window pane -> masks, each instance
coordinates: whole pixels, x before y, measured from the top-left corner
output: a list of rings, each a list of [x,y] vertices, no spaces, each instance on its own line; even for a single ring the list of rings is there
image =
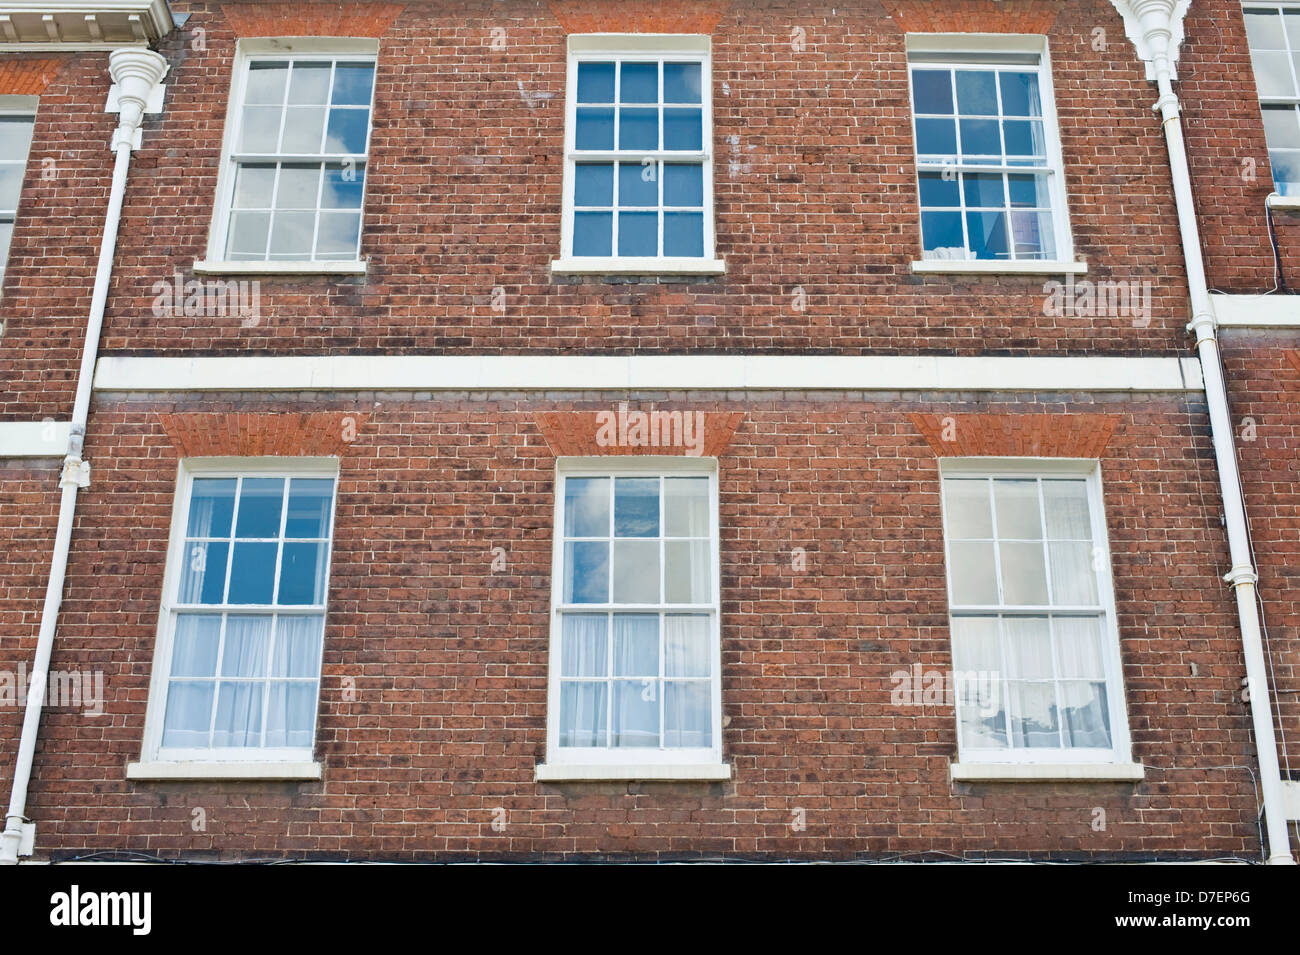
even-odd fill
[[[371,63],[338,63],[335,68],[332,102],[334,106],[343,105],[352,105],[369,106],[371,101],[375,66]]]
[[[949,542],[949,553],[952,602],[959,605],[992,605],[998,603],[993,543],[975,543]]]
[[[187,542],[182,557],[182,573],[178,597],[181,604],[219,604],[223,602],[229,545],[225,542]]]
[[[316,209],[318,203],[322,166],[318,164],[285,164],[280,167],[279,180],[275,198],[275,207],[279,209]]]
[[[15,210],[18,204],[24,173],[24,167],[17,164],[0,165],[0,209]]]
[[[658,255],[657,228],[658,213],[619,213],[619,224],[618,255],[623,256],[654,256]]]
[[[967,749],[983,750],[1007,748],[1006,715],[1006,683],[981,679],[972,679],[961,682],[958,687],[961,741],[962,746]]]
[[[616,540],[614,546],[614,585],[613,602],[643,604],[660,602],[660,592],[659,541]]]
[[[233,604],[269,604],[272,599],[275,576],[275,564],[278,546],[275,542],[241,543],[236,543],[233,557],[227,602]]]
[[[613,675],[617,677],[657,677],[659,673],[659,617],[655,614],[615,614],[613,618]]]
[[[1292,196],[1300,194],[1300,152],[1294,151],[1271,151],[1270,156],[1270,162],[1273,172],[1274,182],[1280,194],[1287,196]]]
[[[192,483],[187,525],[187,537],[229,537],[234,505],[236,478],[195,478]]]
[[[200,682],[172,682],[168,687],[162,747],[189,748],[206,748],[209,744],[209,733],[216,684],[208,681]]]
[[[270,249],[271,258],[309,258],[312,249],[316,216],[314,212],[283,212],[275,215],[272,230]]]
[[[654,62],[623,62],[621,66],[620,87],[620,101],[624,103],[655,103],[659,101],[658,84],[658,64]]]
[[[575,165],[574,200],[576,206],[611,206],[613,202],[613,175],[614,165],[610,163],[583,163]]]
[[[619,111],[619,150],[654,150],[658,148],[658,109],[622,108]]]
[[[326,153],[365,154],[369,121],[369,111],[352,108],[330,109],[325,148]]]
[[[1046,152],[1045,130],[1042,121],[1006,120],[1002,125],[1006,152],[1009,164],[1028,164],[1031,160],[1041,162],[1045,160]]]
[[[961,152],[964,157],[982,157],[993,158],[1000,157],[1002,152],[998,121],[989,119],[963,119],[959,121],[961,140]]]
[[[711,727],[710,710],[711,688],[708,682],[666,682],[664,686],[665,699],[664,704],[665,721],[663,745],[667,747],[707,747],[711,745]]]
[[[664,108],[664,150],[683,150],[698,151],[703,148],[702,109]]]
[[[322,146],[322,134],[325,121],[326,109],[314,107],[291,107],[286,110],[281,149],[283,153],[320,153]]]
[[[615,87],[614,74],[615,63],[598,63],[584,62],[577,65],[577,90],[576,101],[582,103],[613,103]]]
[[[609,603],[608,576],[609,543],[604,542],[568,542],[564,548],[564,565],[563,598],[565,603]]]
[[[564,614],[562,621],[560,676],[569,677],[603,677],[608,675],[608,617],[604,614]]]
[[[955,77],[956,83],[958,112],[965,115],[998,115],[997,96],[994,72],[985,70],[958,70]]]
[[[1095,572],[1093,566],[1093,548],[1090,542],[1053,542],[1048,545],[1051,564],[1051,571],[1053,602],[1058,605],[1093,605],[1097,603],[1098,597]]]
[[[1270,106],[1266,105],[1261,107],[1267,142],[1270,149],[1289,148],[1300,148],[1300,126],[1297,122],[1297,112],[1295,106]]]
[[[266,675],[270,646],[272,619],[270,615],[232,615],[227,616],[225,638],[222,653],[220,672],[223,677],[262,677]]]
[[[1038,78],[1035,72],[1003,71],[998,75],[1001,91],[1002,114],[1009,116],[1025,116],[1036,117],[1042,115],[1038,87]]]
[[[321,655],[321,643],[324,618],[319,616],[297,615],[280,615],[277,620],[271,675],[277,677],[316,678],[319,674]]]
[[[242,164],[237,168],[234,197],[234,208],[251,208],[266,209],[271,207],[274,193],[276,169],[275,164]]]
[[[914,112],[918,114],[953,114],[952,84],[950,70],[935,70],[913,69],[912,74],[913,98]]]
[[[612,254],[612,228],[613,220],[612,213],[606,212],[593,213],[587,212],[576,212],[574,219],[574,244],[573,255],[578,256],[608,256]]]
[[[242,538],[271,538],[279,536],[284,483],[283,478],[246,478],[243,482],[240,497],[236,536]]]
[[[11,160],[25,162],[28,156],[34,123],[34,116],[0,116],[0,160]]]
[[[922,220],[923,247],[928,253],[943,250],[951,250],[962,255],[958,257],[965,258],[965,244],[960,211],[951,212],[923,212]]]
[[[267,719],[267,731],[265,745],[269,747],[285,747],[306,748],[312,746],[317,703],[317,683],[288,682],[270,682]]]
[[[277,153],[282,110],[278,107],[267,107],[247,106],[243,108],[239,151],[246,153]]]
[[[1001,563],[1003,602],[1008,605],[1042,605],[1048,602],[1043,546],[1038,542],[1003,542],[999,546],[999,555]]]
[[[1038,482],[1033,480],[997,479],[994,483],[994,502],[997,514],[997,534],[1000,539],[1042,540],[1042,528],[1039,501]]]
[[[709,478],[664,478],[665,535],[671,537],[707,536],[710,532],[709,523]],[[682,415],[693,414],[684,411]]]
[[[1058,617],[1053,620],[1059,672],[1062,679],[1104,680],[1105,674],[1102,641],[1102,617]]]
[[[237,212],[232,214],[229,231],[228,254],[233,258],[261,258],[265,257],[271,216],[268,212]]]
[[[1279,49],[1285,48],[1285,36],[1279,16],[1275,10],[1264,11],[1255,10],[1244,13],[1249,47],[1254,50]]]
[[[1049,621],[1048,617],[1006,617],[1002,621],[1006,653],[1007,676],[1011,679],[1023,681],[1051,681],[1054,676],[1054,669]]]
[[[656,166],[652,164],[646,165],[622,162],[619,166],[619,183],[618,202],[620,206],[634,206],[655,207],[658,203],[658,187]]]
[[[709,603],[711,596],[709,555],[709,540],[694,541],[665,541],[665,603]]]
[[[959,207],[961,203],[958,183],[955,177],[945,179],[942,173],[920,173],[919,178],[919,190],[921,205],[925,207]]]
[[[559,744],[563,747],[603,747],[607,745],[608,684],[604,682],[587,682],[583,683],[565,682],[561,684]]]
[[[288,64],[281,62],[254,62],[249,65],[244,102],[250,104],[280,104],[284,101],[285,83],[288,72]]]
[[[1005,201],[1002,174],[972,174],[968,173],[963,175],[963,185],[966,205],[970,207],[980,207],[1003,208]]]
[[[247,682],[224,682],[219,683],[212,747],[253,747],[261,745],[262,705],[263,684]]]
[[[943,481],[946,529],[951,540],[975,539],[989,539],[993,537],[988,481],[984,479],[958,479],[950,478]]]
[[[572,477],[565,480],[564,533],[565,537],[608,537],[610,533],[610,479],[605,477],[589,478]]]
[[[710,617],[700,614],[669,614],[664,616],[664,675],[671,677],[707,677],[711,675],[710,656]]]
[[[1059,748],[1061,744],[1054,686],[1049,684],[1012,683],[1008,686],[1010,691],[1012,737],[1013,745],[1028,748]]]
[[[956,143],[956,123],[951,119],[917,118],[916,123],[917,150],[919,155],[955,156],[957,150]]]
[[[697,207],[702,206],[704,201],[703,188],[703,168],[701,164],[685,163],[668,163],[663,166],[664,184],[664,206]]]
[[[613,682],[613,709],[611,727],[611,745],[619,748],[657,747],[659,743],[659,706],[657,681],[651,679],[630,681],[620,680]]]
[[[321,196],[321,208],[338,208],[361,209],[364,190],[365,166],[360,164],[333,164],[325,167],[325,179]]]
[[[327,478],[322,479],[292,478],[290,485],[284,534],[286,538],[327,538],[330,534],[330,518],[332,507],[334,480]]]
[[[358,248],[361,218],[359,213],[335,213],[325,212],[320,215],[316,243],[316,258],[355,258]]]
[[[673,63],[663,63],[664,87],[664,103],[702,103],[702,63]]]
[[[953,663],[954,669],[967,673],[990,673],[1005,678],[1002,667],[998,618],[993,616],[959,616],[951,620]]]
[[[285,542],[281,559],[280,580],[277,602],[282,605],[316,605],[325,603],[325,582],[327,567],[327,546],[325,542]]]
[[[1290,54],[1283,52],[1253,52],[1251,56],[1259,95],[1263,97],[1276,96],[1292,96],[1296,95]]]
[[[618,478],[614,484],[615,510],[614,533],[616,537],[654,537],[659,535],[660,522],[659,513],[659,478]]]
[[[1016,256],[1020,258],[1037,258],[1050,259],[1055,257],[1054,228],[1050,212],[1013,212],[1011,217],[1012,235]]]
[[[1046,511],[1046,522],[1048,537],[1055,540],[1091,540],[1091,529],[1086,481],[1080,480],[1043,480],[1042,487]]]
[[[1039,208],[1050,208],[1050,193],[1047,175],[1021,174],[1009,174],[1008,180],[1010,204],[1014,207]]]
[[[666,212],[664,216],[664,256],[699,257],[704,255],[704,221],[703,214],[698,212]]]
[[[221,618],[219,614],[182,614],[177,616],[172,653],[171,677],[215,677],[220,642]]]
[[[581,150],[611,150],[614,145],[614,110],[610,108],[588,108],[576,109],[575,148]]]
[[[1111,748],[1112,743],[1109,725],[1108,701],[1104,682],[1085,683],[1072,681],[1061,684],[1061,713],[1066,746],[1079,747]]]
[[[293,65],[289,88],[288,103],[302,105],[325,105],[329,99],[331,64],[327,62],[298,62]]]

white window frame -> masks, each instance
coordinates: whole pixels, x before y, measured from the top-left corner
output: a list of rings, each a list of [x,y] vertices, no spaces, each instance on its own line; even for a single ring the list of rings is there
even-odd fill
[[[537,780],[659,779],[722,780],[730,778],[730,766],[722,762],[722,733],[720,619],[721,614],[717,459],[679,456],[608,456],[557,459],[554,503],[550,643],[548,657],[547,762],[537,766]],[[709,478],[710,576],[712,591],[708,609],[711,620],[711,744],[709,748],[591,747],[560,747],[559,740],[560,722],[562,617],[565,612],[701,611],[705,604],[676,605],[565,604],[563,600],[565,480],[580,477],[693,477]]]
[[[916,176],[918,259],[912,263],[912,272],[1068,273],[1077,275],[1086,272],[1086,263],[1076,259],[1069,218],[1068,197],[1049,45],[1046,36],[1026,34],[910,34],[906,37],[909,120]],[[956,165],[958,171],[1048,175],[1056,256],[1051,259],[949,259],[925,258],[919,180],[921,172],[932,172],[941,167],[922,166],[915,129],[915,100],[911,73],[915,67],[939,69],[996,68],[1003,66],[1037,70],[1047,159],[1047,167],[986,165]],[[963,190],[959,190],[965,249],[970,252]],[[1037,66],[1017,60],[1029,56],[1037,57]],[[1009,218],[1007,224],[1009,247],[1014,245]],[[1004,65],[996,62],[999,56],[1008,59]]]
[[[353,57],[376,61],[375,86],[378,82],[378,40],[367,38],[295,37],[240,39],[236,45],[212,219],[209,231],[206,258],[194,263],[195,274],[308,274],[312,273],[365,274],[366,264],[360,253],[366,226],[366,198],[372,161],[370,154],[373,143],[375,92],[373,87],[367,136],[366,173],[361,209],[361,239],[356,260],[226,260],[225,255],[238,163],[234,158],[242,124],[242,107],[250,62],[266,59],[322,60],[329,61]]]
[[[320,766],[314,759],[315,737],[318,727],[323,676],[318,666],[316,722],[311,747],[176,749],[163,749],[162,744],[179,591],[186,554],[186,536],[193,482],[196,478],[265,477],[308,478],[329,478],[335,481],[329,540],[327,546],[323,605],[310,611],[324,616],[322,634],[327,633],[329,584],[337,518],[339,466],[337,458],[285,457],[216,457],[183,459],[179,464],[146,714],[141,761],[128,766],[128,778],[183,778],[208,776],[240,778],[319,778]],[[213,612],[239,612],[225,605],[214,605]]]
[[[1257,99],[1262,123],[1265,106],[1290,106],[1293,114],[1300,113],[1300,68],[1295,61],[1295,55],[1300,55],[1300,36],[1291,37],[1288,31],[1287,38],[1292,55],[1288,57],[1294,80],[1297,84],[1297,94],[1290,96],[1259,95],[1257,78]],[[1280,11],[1283,15],[1283,30],[1286,31],[1285,12],[1300,13],[1300,3],[1281,0],[1242,0],[1243,25],[1246,13],[1252,10]],[[1270,174],[1274,176],[1274,194],[1269,198],[1270,205],[1276,208],[1300,208],[1300,183],[1294,192],[1284,194],[1278,188],[1278,181],[1274,172],[1271,157],[1273,151],[1266,140],[1266,149],[1270,155]],[[1252,76],[1254,71],[1253,57],[1256,51],[1250,47],[1248,38],[1248,53],[1252,61]],[[1287,147],[1286,151],[1293,152],[1300,162],[1300,150]],[[1264,52],[1283,52],[1279,51],[1259,51]]]
[[[706,35],[646,34],[587,34],[568,37],[564,146],[565,157],[562,192],[561,255],[551,263],[553,274],[722,274],[726,264],[717,257],[713,181],[713,141],[711,43]],[[704,249],[701,257],[642,257],[618,256],[616,244],[610,256],[572,256],[574,230],[575,168],[578,162],[625,162],[637,156],[662,162],[683,161],[703,164]],[[646,61],[680,58],[698,59],[701,64],[702,148],[700,152],[650,150],[634,153],[618,150],[577,152],[575,148],[578,64],[585,61],[604,61],[613,58],[619,61],[637,60]]]
[[[0,99],[0,116],[27,118],[32,119],[33,137],[39,97],[20,95],[2,95]],[[8,221],[16,228],[19,209],[18,203],[13,210],[3,210],[0,219]],[[30,161],[31,142],[29,138],[28,152],[22,163],[23,174],[20,178],[20,204],[22,187],[25,183],[28,166]],[[10,248],[5,250],[4,258],[0,260],[0,287],[2,287],[4,274],[6,270],[9,254],[12,249],[12,233]],[[18,165],[17,160],[7,162]]]
[[[944,479],[954,477],[993,478],[1073,478],[1087,481],[1094,564],[1096,573],[1103,632],[1103,659],[1112,743],[1112,748],[1044,748],[968,749],[962,743],[960,698],[955,713],[959,764],[1078,766],[1131,766],[1131,742],[1126,706],[1121,654],[1100,465],[1095,459],[970,457],[940,459],[940,498],[943,523],[946,597],[950,623],[955,611],[976,610],[1004,612],[1002,607],[955,608],[951,602],[952,578],[946,497],[943,486]],[[1043,612],[1060,612],[1061,608],[1042,607]],[[1049,778],[1085,775],[1065,773]],[[1016,611],[1030,612],[1018,605]]]

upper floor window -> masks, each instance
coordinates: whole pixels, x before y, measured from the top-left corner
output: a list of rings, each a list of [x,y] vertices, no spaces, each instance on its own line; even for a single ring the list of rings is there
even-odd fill
[[[1032,462],[947,459],[943,469],[943,502],[953,657],[962,761],[1122,763],[1128,759],[1127,725],[1123,707],[1117,633],[1097,465],[1072,462]]]
[[[1276,191],[1283,196],[1300,196],[1300,61],[1300,6],[1250,4],[1244,10],[1247,33]]]
[[[287,42],[285,50],[243,51],[237,62],[234,93],[226,140],[227,158],[209,258],[231,262],[353,262],[358,261],[376,60],[362,48],[354,52],[333,52],[343,41]]]
[[[977,48],[971,38],[925,37],[923,43],[909,43],[909,62],[924,260],[1063,261],[1073,257],[1066,218],[1062,163],[1052,99],[1050,75],[1043,38],[1020,38],[1022,46],[1038,46],[1033,53]]]
[[[234,464],[187,462],[183,469],[167,575],[146,742],[146,760],[303,760],[311,758],[316,720],[337,470],[333,462],[251,460]]]
[[[568,83],[564,202],[563,259],[603,266],[641,267],[649,271],[672,270],[678,264],[690,270],[706,270],[714,255],[712,192],[710,71],[707,37],[580,36],[571,38]]]
[[[6,265],[33,132],[34,118],[31,112],[5,109],[3,105],[4,98],[0,98],[0,278]]]

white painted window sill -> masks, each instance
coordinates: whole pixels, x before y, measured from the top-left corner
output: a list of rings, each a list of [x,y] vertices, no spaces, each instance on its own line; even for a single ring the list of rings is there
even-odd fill
[[[1300,196],[1284,196],[1277,193],[1273,193],[1268,196],[1267,201],[1268,206],[1272,209],[1287,211],[1296,211],[1300,210]]]
[[[1016,261],[984,260],[936,260],[911,261],[911,272],[921,274],[951,274],[1032,275],[1085,274],[1087,270],[1086,260],[1066,261],[1026,260]]]
[[[367,267],[366,261],[307,261],[303,262],[203,260],[193,263],[193,272],[197,275],[260,275],[277,276],[322,274],[327,275],[365,275]]]
[[[568,764],[542,763],[535,767],[535,780],[540,782],[551,781],[724,781],[731,779],[731,765],[724,763],[649,764]]]
[[[725,273],[725,260],[720,258],[611,258],[563,257],[551,261],[551,272],[557,275],[613,275],[617,274],[634,275],[720,275]]]
[[[255,762],[245,761],[213,762],[187,761],[170,762],[158,761],[141,761],[127,764],[126,779],[138,780],[317,780],[321,778],[321,763],[313,761],[293,762]]]
[[[1144,766],[1140,763],[1096,764],[1090,763],[1024,764],[974,763],[955,763],[950,763],[950,776],[953,781],[984,782],[1009,782],[1030,781],[1053,782],[1086,781],[1141,781],[1144,777]]]

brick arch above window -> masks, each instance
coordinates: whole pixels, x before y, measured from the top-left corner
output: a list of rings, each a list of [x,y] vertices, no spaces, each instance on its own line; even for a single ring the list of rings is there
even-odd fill
[[[1118,423],[1118,416],[1105,414],[928,414],[916,413],[909,416],[937,457],[1049,457],[1095,459],[1102,457]]]
[[[543,412],[535,414],[535,422],[552,454],[557,457],[619,455],[668,455],[718,457],[729,445],[744,417],[742,412],[705,412],[692,409],[666,409],[645,405],[619,403],[607,410],[586,412]]]
[[[635,33],[708,35],[713,33],[722,18],[733,4],[733,0],[664,0],[651,4],[611,4],[602,0],[547,0],[549,8],[568,34],[602,33],[621,34]]]
[[[980,33],[1047,34],[1066,5],[1063,0],[945,0],[941,4],[929,0],[883,0],[883,6],[903,33]]]
[[[15,95],[40,96],[68,61],[68,57],[49,57],[47,58],[20,58],[0,62],[0,95]]]
[[[343,456],[357,443],[365,439],[358,436],[365,422],[365,415],[335,412],[278,414],[226,413],[160,413],[158,417],[162,427],[182,457]]]
[[[269,3],[222,3],[222,11],[237,37],[360,37],[377,38],[384,34],[404,8],[405,4],[387,3],[328,3],[273,2]]]

